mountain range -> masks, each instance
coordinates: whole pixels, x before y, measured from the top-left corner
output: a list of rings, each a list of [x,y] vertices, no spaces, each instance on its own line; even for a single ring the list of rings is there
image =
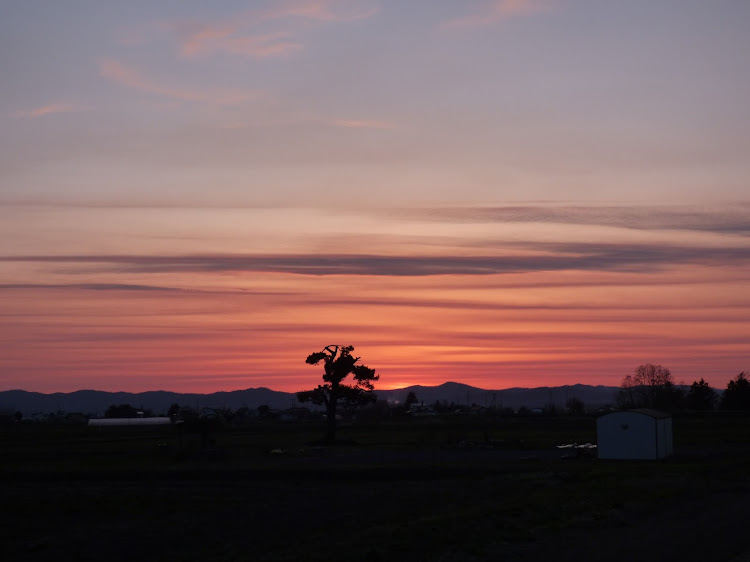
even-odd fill
[[[163,414],[173,403],[198,409],[206,407],[237,409],[244,406],[253,409],[265,404],[273,409],[284,409],[299,405],[295,393],[281,392],[262,387],[234,391],[205,394],[156,391],[136,393],[83,390],[67,393],[46,394],[21,390],[0,391],[0,411],[9,412],[20,411],[25,417],[37,413],[66,412],[77,412],[93,415],[102,415],[110,405],[129,404],[135,407],[150,410],[155,414]],[[492,406],[502,408],[539,408],[552,404],[559,408],[564,407],[568,399],[575,398],[582,401],[588,409],[613,403],[618,387],[606,386],[592,386],[579,384],[553,387],[523,388],[510,388],[499,390],[488,390],[454,382],[448,382],[437,386],[411,386],[399,389],[375,391],[379,400],[403,403],[410,391],[414,393],[418,401],[427,405],[433,404],[437,401],[465,405]]]

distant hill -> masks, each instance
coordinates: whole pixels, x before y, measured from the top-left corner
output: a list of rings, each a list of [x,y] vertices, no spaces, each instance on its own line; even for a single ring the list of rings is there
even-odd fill
[[[171,404],[175,403],[197,409],[205,407],[226,407],[234,410],[243,406],[253,408],[265,404],[276,409],[287,408],[294,404],[295,400],[294,394],[275,391],[265,388],[252,389],[206,394],[154,391],[139,393],[111,392],[84,390],[67,393],[46,394],[16,390],[0,392],[0,410],[9,410],[20,411],[26,416],[39,412],[44,413],[61,411],[66,412],[79,412],[98,415],[103,414],[110,405],[129,404],[136,407],[150,410],[156,414],[165,413]]]
[[[517,387],[498,390],[488,390],[453,382],[448,382],[437,386],[412,386],[396,390],[378,391],[379,397],[392,401],[404,402],[409,392],[414,392],[418,400],[427,404],[432,404],[437,401],[468,405],[476,404],[481,406],[511,408],[515,410],[523,406],[530,408],[539,408],[552,404],[562,409],[569,398],[576,398],[582,401],[588,409],[614,403],[616,393],[620,387],[604,386],[594,386],[578,384],[554,387],[521,388]]]
[[[0,391],[0,411],[21,411],[26,417],[34,413],[65,412],[79,412],[87,414],[102,415],[110,405],[127,404],[150,410],[156,414],[165,413],[172,403],[195,408],[210,407],[225,407],[233,410],[245,406],[253,409],[265,404],[274,409],[284,409],[297,405],[295,394],[276,391],[266,388],[251,389],[204,394],[157,391],[135,393],[82,390],[69,393],[45,394],[20,390]],[[419,401],[429,405],[437,401],[460,404],[517,408],[523,407],[536,408],[551,404],[561,408],[569,398],[578,398],[589,408],[613,403],[617,387],[584,385],[580,384],[556,387],[522,388],[513,388],[498,390],[488,390],[453,382],[448,382],[437,386],[412,386],[400,389],[377,391],[378,399],[403,403],[409,392],[413,392]]]

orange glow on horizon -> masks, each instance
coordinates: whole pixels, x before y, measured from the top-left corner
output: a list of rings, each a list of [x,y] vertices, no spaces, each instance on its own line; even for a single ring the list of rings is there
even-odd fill
[[[597,281],[591,274],[566,274],[564,286],[534,289],[547,276],[524,275],[530,287],[502,276],[417,278],[337,276],[318,278],[282,274],[257,276],[255,290],[233,289],[224,281],[219,289],[181,291],[68,288],[19,288],[3,303],[6,316],[15,320],[0,333],[8,348],[4,355],[6,368],[29,389],[51,392],[90,388],[106,390],[165,390],[207,392],[264,386],[291,392],[315,386],[321,379],[319,369],[303,364],[307,354],[331,343],[354,345],[363,362],[382,375],[377,387],[384,389],[413,385],[437,385],[451,380],[493,390],[517,386],[555,386],[578,383],[616,385],[640,362],[665,363],[680,381],[703,377],[721,387],[746,361],[746,339],[743,335],[750,299],[732,279],[717,293],[713,284],[688,283],[680,270],[638,290],[631,286],[594,286],[582,292],[573,290],[577,282]],[[178,284],[179,275],[163,281]]]

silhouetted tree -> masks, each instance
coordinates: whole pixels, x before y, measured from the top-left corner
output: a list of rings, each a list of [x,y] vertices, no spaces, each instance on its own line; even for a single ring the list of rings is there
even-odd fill
[[[179,409],[179,418],[188,423],[193,423],[197,421],[200,416],[199,415],[198,411],[188,406],[181,406]]]
[[[637,367],[633,375],[626,376],[622,383],[617,399],[618,406],[622,408],[660,408],[670,410],[680,407],[683,399],[682,391],[675,386],[670,371],[661,365],[645,364]]]
[[[618,407],[622,409],[628,409],[635,408],[637,403],[636,388],[632,375],[627,375],[623,380],[621,384],[620,389],[617,394],[616,401]]]
[[[575,397],[570,397],[566,402],[566,408],[569,413],[573,415],[583,415],[585,412],[585,406],[583,401]]]
[[[174,422],[179,416],[181,410],[181,406],[177,403],[172,403],[169,407],[167,411],[167,416],[171,418]]]
[[[313,353],[307,357],[306,363],[312,365],[318,365],[322,360],[324,369],[323,379],[324,383],[313,390],[297,392],[297,397],[300,402],[310,402],[320,405],[325,405],[327,422],[326,440],[330,442],[335,440],[337,422],[336,416],[339,405],[350,406],[366,404],[375,400],[373,381],[377,381],[380,377],[375,374],[375,370],[357,363],[360,358],[352,356],[353,346],[328,345],[321,351]],[[349,375],[353,375],[355,383],[350,385],[342,383]]]
[[[250,409],[246,406],[242,406],[235,411],[234,420],[235,421],[243,422],[247,421],[250,417]]]
[[[410,391],[407,395],[404,403],[406,410],[409,410],[413,404],[417,404],[418,403],[418,399],[416,395],[413,391]]]
[[[699,381],[694,381],[691,385],[686,396],[686,403],[688,408],[694,410],[713,410],[716,399],[716,393],[702,377]]]
[[[730,380],[722,397],[721,405],[723,409],[730,410],[750,410],[750,383],[745,372],[740,372],[734,379]]]
[[[104,414],[106,418],[133,418],[137,417],[139,410],[131,405],[127,404],[123,404],[119,405],[112,405],[106,410]]]
[[[264,404],[257,407],[258,416],[261,418],[267,418],[271,416],[271,409],[268,405]]]

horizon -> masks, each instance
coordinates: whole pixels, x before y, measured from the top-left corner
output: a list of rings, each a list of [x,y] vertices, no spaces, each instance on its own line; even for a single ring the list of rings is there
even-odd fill
[[[381,374],[381,386],[402,387],[456,378],[479,388],[559,386],[568,381],[615,387],[641,363],[661,364],[686,383],[703,378],[716,389],[750,366],[750,158],[750,3],[633,0],[625,3],[548,0],[259,0],[252,2],[98,3],[43,1],[5,3],[0,26],[4,46],[0,70],[0,388],[174,388],[179,392],[263,386],[291,392],[315,387],[322,374],[304,359],[329,344],[354,345],[362,363]]]
[[[78,392],[100,392],[114,394],[122,393],[129,394],[159,393],[161,392],[173,394],[202,394],[207,395],[221,393],[227,393],[260,390],[266,390],[290,394],[294,394],[299,391],[291,391],[281,390],[264,386],[256,387],[240,388],[229,390],[221,390],[202,392],[182,391],[165,390],[167,389],[129,391],[125,390],[104,390],[92,388],[84,388],[73,390],[44,392],[32,391],[21,388],[2,389],[0,392],[10,392],[19,391],[46,395],[59,394],[70,394]],[[395,391],[418,387],[427,388],[437,388],[452,384],[470,387],[476,390],[491,392],[500,392],[510,390],[535,390],[549,388],[561,388],[583,386],[594,388],[598,387],[616,389],[621,387],[618,385],[571,383],[551,386],[545,385],[530,387],[521,387],[517,386],[498,388],[491,388],[479,387],[456,381],[446,381],[432,385],[417,384],[401,387],[375,388],[373,392],[384,391]],[[674,386],[683,387],[688,387],[693,383],[678,382]],[[724,387],[717,387],[710,385],[714,390],[723,391]]]

